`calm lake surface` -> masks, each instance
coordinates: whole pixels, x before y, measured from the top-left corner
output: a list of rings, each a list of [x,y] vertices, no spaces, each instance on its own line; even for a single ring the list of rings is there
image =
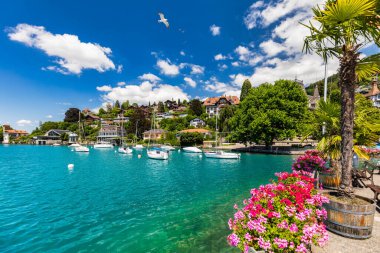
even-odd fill
[[[229,217],[233,216],[233,205],[248,197],[250,189],[256,187],[274,177],[274,172],[289,170],[293,157],[268,155],[242,154],[241,160],[216,160],[176,151],[172,152],[168,161],[159,161],[147,159],[145,149],[140,160],[134,150],[133,155],[120,155],[113,150],[95,150],[91,148],[89,154],[73,152],[67,147],[0,145],[0,252],[167,252],[234,252],[226,243],[226,236],[229,232],[227,222]],[[67,165],[72,163],[76,166],[70,172]]]

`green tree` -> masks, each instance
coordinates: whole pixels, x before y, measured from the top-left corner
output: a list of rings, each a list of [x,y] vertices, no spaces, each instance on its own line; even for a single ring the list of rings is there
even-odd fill
[[[165,108],[164,103],[160,101],[159,103],[158,101],[158,110],[157,108],[158,112],[159,113],[164,113],[165,112]]]
[[[194,99],[190,102],[190,105],[189,109],[191,113],[197,116],[198,116],[202,115],[203,111],[203,109],[202,102],[198,99]]]
[[[114,108],[121,109],[121,106],[119,100],[116,100],[115,105],[114,103]]]
[[[278,80],[274,85],[268,84],[263,84],[258,87],[252,89],[236,111],[230,122],[233,130],[229,138],[232,140],[245,143],[249,142],[264,143],[268,147],[272,144],[274,139],[278,140],[295,137],[302,127],[305,120],[307,109],[307,98],[302,88],[295,82],[287,80]]]
[[[105,108],[100,108],[98,112],[98,115],[101,117],[107,113],[104,109]]]
[[[231,131],[231,129],[229,121],[233,116],[235,111],[236,106],[226,106],[220,110],[218,120],[219,127],[219,131],[223,132],[227,132]]]
[[[203,140],[204,138],[202,134],[200,133],[182,133],[180,136],[180,145],[183,146],[188,146],[199,145],[203,144]]]
[[[3,128],[1,124],[0,127],[0,144],[3,140]]]
[[[65,112],[65,116],[64,121],[67,122],[78,122],[79,120],[79,116],[80,110],[77,108],[70,108]]]
[[[124,102],[123,102],[121,106],[122,111],[123,110],[127,110],[128,109],[130,105],[128,100]]]
[[[352,179],[352,166],[354,131],[354,117],[355,89],[356,81],[367,77],[380,71],[379,64],[380,60],[380,56],[360,59],[360,51],[365,45],[374,42],[380,47],[379,25],[380,23],[379,0],[327,0],[323,7],[318,6],[313,9],[314,15],[314,19],[319,24],[313,23],[304,26],[309,28],[311,34],[305,38],[304,48],[306,52],[314,51],[323,57],[326,62],[329,57],[337,57],[340,63],[339,72],[339,84],[341,91],[342,110],[341,111],[341,129],[342,181],[340,186],[341,192],[347,195],[353,196]]]
[[[242,102],[248,94],[252,87],[251,82],[250,83],[249,79],[246,79],[243,84],[241,89],[240,100]]]
[[[106,104],[106,109],[107,113],[112,113],[112,109],[113,109],[112,105],[109,103]]]
[[[127,128],[127,133],[130,133],[135,134],[136,130],[136,125],[137,127],[137,136],[138,138],[142,138],[143,132],[150,129],[150,120],[145,117],[145,113],[144,112],[141,108],[137,107],[138,108],[134,108],[134,110],[132,114],[130,116]]]

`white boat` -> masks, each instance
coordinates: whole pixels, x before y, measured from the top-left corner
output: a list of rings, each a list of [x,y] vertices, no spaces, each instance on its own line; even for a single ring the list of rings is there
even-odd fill
[[[89,152],[89,148],[85,146],[78,146],[80,147],[75,147],[75,152]]]
[[[214,151],[216,152],[210,151],[212,152],[204,152],[204,154],[207,158],[224,159],[238,159],[240,158],[240,154],[236,153],[227,152],[221,151]]]
[[[61,144],[57,143],[55,143],[51,146],[61,146]]]
[[[149,133],[149,138],[147,154],[149,158],[159,160],[167,160],[169,156],[169,151],[160,149],[161,148],[153,148],[149,149],[151,138],[151,130]],[[155,114],[153,114],[152,126],[151,129],[155,130]]]
[[[144,146],[140,144],[136,144],[133,148],[137,150],[141,150],[144,149]]]
[[[94,148],[101,148],[99,149],[108,148],[113,148],[113,145],[109,143],[103,142],[98,143],[94,144]]]
[[[77,143],[76,143],[69,145],[69,147],[80,147],[81,145]]]
[[[147,150],[147,154],[149,158],[159,160],[167,160],[169,156],[168,151],[166,151],[153,149],[151,150]]]
[[[202,150],[196,147],[185,147],[181,149],[184,150],[182,151],[189,153],[202,153]]]
[[[160,148],[164,151],[172,151],[176,149],[169,144],[164,144],[166,145],[161,145],[161,147]]]
[[[128,147],[119,147],[118,149],[118,153],[125,154],[131,154],[133,152],[132,149],[131,149]]]

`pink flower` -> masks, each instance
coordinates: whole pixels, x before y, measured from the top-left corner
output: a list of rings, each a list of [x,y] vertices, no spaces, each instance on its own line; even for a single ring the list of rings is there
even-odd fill
[[[294,233],[298,232],[298,228],[296,224],[294,223],[290,225],[289,228],[290,232]]]
[[[295,251],[295,252],[300,253],[307,253],[308,251],[307,249],[303,243],[299,244],[301,245],[298,245]]]
[[[252,236],[248,233],[246,233],[244,237],[245,237],[246,240],[251,241],[252,241]]]
[[[229,229],[232,230],[233,226],[233,222],[231,218],[230,218],[228,222]]]
[[[252,220],[247,223],[247,227],[251,230],[255,230],[259,233],[263,233],[267,230],[266,229],[259,221],[256,220]]]
[[[239,243],[240,241],[239,237],[236,234],[232,233],[234,234],[230,234],[227,238],[228,243],[232,246],[236,247]]]
[[[288,246],[288,241],[285,239],[281,239],[276,237],[274,240],[274,245],[275,243],[278,247],[279,248],[281,249],[289,247]]]
[[[327,211],[324,209],[318,210],[320,209],[316,209],[316,213],[319,219],[320,218],[327,219]]]
[[[300,213],[296,213],[296,218],[301,221],[305,221],[306,220],[306,216],[304,212],[298,212]]]
[[[238,205],[236,204],[234,204],[234,209],[238,209]]]
[[[235,221],[236,220],[240,220],[245,218],[245,216],[243,212],[239,210],[239,211],[234,214]]]
[[[260,235],[258,242],[259,247],[265,250],[267,250],[271,248],[271,244],[270,241],[265,241]]]
[[[283,221],[277,225],[278,228],[287,229],[288,228],[288,224],[286,220]]]

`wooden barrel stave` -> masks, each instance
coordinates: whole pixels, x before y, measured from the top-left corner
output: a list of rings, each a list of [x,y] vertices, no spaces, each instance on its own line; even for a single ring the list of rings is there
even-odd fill
[[[341,235],[347,237],[357,239],[365,239],[371,237],[372,233],[372,229],[374,221],[375,207],[371,202],[371,200],[365,198],[359,197],[369,202],[368,205],[351,205],[335,202],[330,200],[330,203],[324,204],[324,208],[325,208],[328,214],[328,218],[325,222],[327,229],[333,232]]]

